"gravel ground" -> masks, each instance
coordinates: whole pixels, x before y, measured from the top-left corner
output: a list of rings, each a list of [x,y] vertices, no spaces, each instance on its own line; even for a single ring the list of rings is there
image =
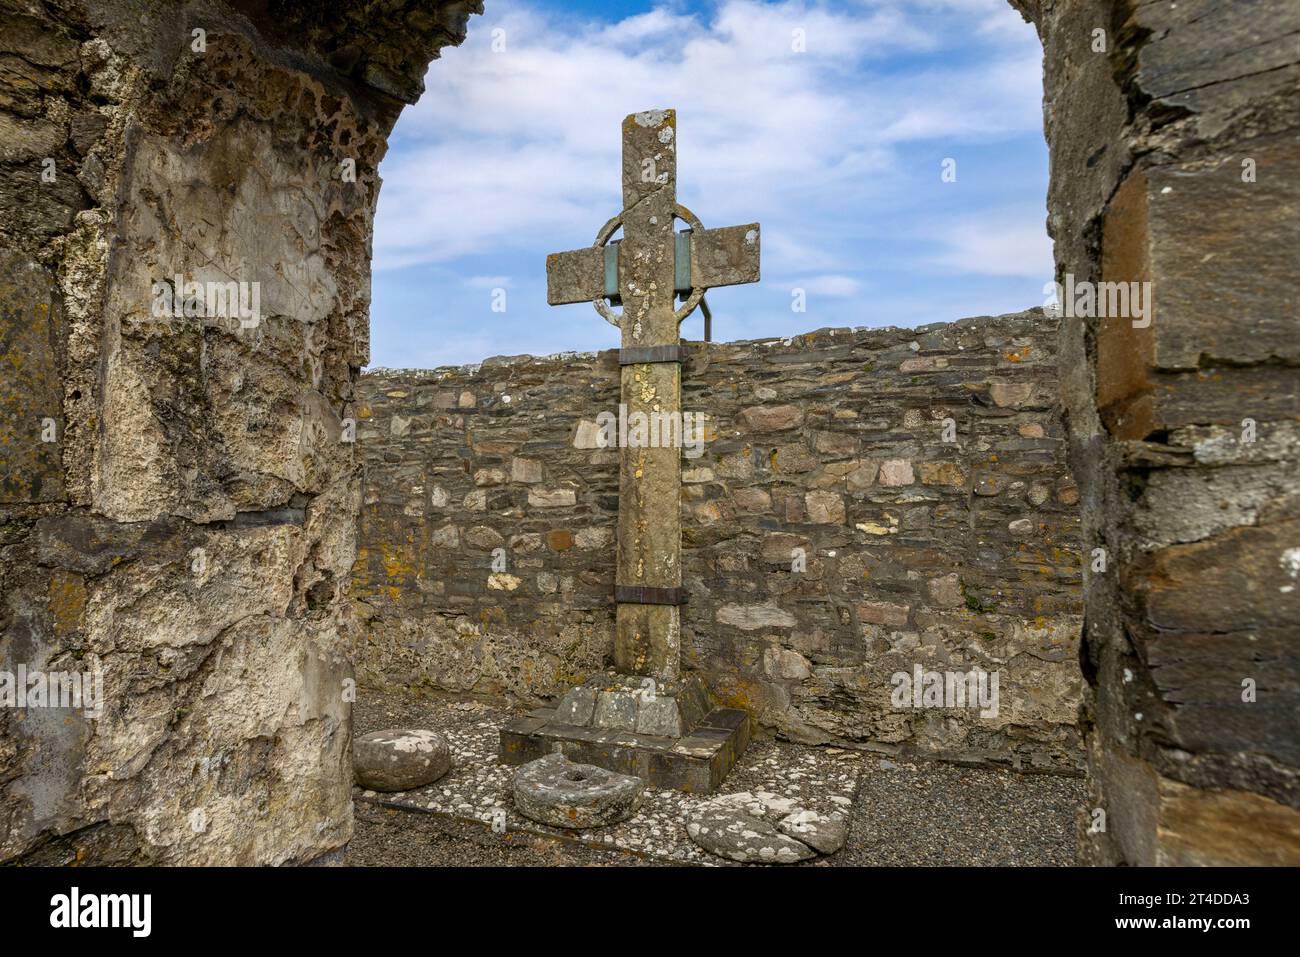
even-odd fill
[[[996,866],[1072,866],[1075,858],[1075,813],[1087,800],[1083,778],[978,769],[934,762],[901,762],[873,758],[862,771],[846,846],[830,859],[835,866]]]
[[[523,833],[492,834],[487,826],[451,819],[443,816],[381,807],[358,800],[355,806],[355,833],[346,855],[348,866],[437,867],[491,866],[658,866],[659,861],[616,850],[596,849],[574,843]]]
[[[856,751],[802,746],[758,738],[724,784],[724,792],[764,789],[784,791],[814,808],[834,792],[837,804],[847,805],[853,794],[849,840],[839,853],[795,866],[963,865],[1070,865],[1075,857],[1074,816],[1085,795],[1082,779],[886,759]],[[353,866],[647,866],[665,863],[730,863],[703,853],[680,834],[621,825],[602,830],[600,840],[612,835],[623,847],[595,847],[536,828],[518,831],[513,809],[508,833],[495,835],[487,824],[468,819],[435,790],[458,779],[457,767],[432,787],[390,797],[415,810],[384,807],[376,801],[390,798],[356,790],[356,831],[345,862]],[[393,727],[422,727],[451,732],[460,748],[459,775],[466,789],[479,788],[476,805],[501,788],[500,775],[483,743],[491,734],[466,730],[498,723],[505,715],[490,706],[447,698],[420,698],[362,690],[353,711],[355,734]],[[677,802],[698,797],[651,791],[647,803],[675,818]],[[657,828],[675,826],[658,814],[647,823]]]

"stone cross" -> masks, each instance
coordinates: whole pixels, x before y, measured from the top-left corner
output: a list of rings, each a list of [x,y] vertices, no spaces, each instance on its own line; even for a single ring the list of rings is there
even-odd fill
[[[679,336],[679,324],[701,301],[706,288],[759,281],[759,224],[704,230],[693,213],[676,203],[676,118],[673,110],[655,110],[629,115],[622,124],[623,210],[601,229],[593,246],[548,256],[548,301],[551,305],[591,301],[601,315],[621,329],[621,400],[629,420],[638,412],[662,422],[681,422],[681,364],[687,356]],[[679,433],[676,447],[621,447],[616,582],[617,620],[614,667],[621,673],[674,681],[680,672],[680,606],[686,599],[682,585],[680,503],[681,453]],[[682,218],[691,228],[679,234],[674,231],[674,218]],[[605,299],[623,304],[622,315],[614,314]],[[621,224],[623,240],[608,243]],[[686,301],[675,309],[678,294]]]

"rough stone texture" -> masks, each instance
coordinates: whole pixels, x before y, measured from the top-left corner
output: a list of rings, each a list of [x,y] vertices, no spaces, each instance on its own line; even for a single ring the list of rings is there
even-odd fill
[[[403,791],[430,784],[445,775],[452,765],[448,741],[437,732],[418,729],[389,729],[358,736],[353,740],[353,764],[355,785],[372,790],[387,792]]]
[[[714,793],[748,745],[754,729],[750,714],[739,709],[714,707],[698,673],[686,672],[673,681],[657,682],[647,676],[626,676],[612,670],[596,673],[563,696],[554,708],[536,708],[502,726],[500,733],[499,759],[516,766],[552,753],[561,753],[570,759],[638,777],[653,787],[677,788],[694,793]]]
[[[1054,322],[1036,312],[915,329],[825,330],[784,340],[698,345],[683,372],[684,409],[709,414],[704,455],[683,458],[684,581],[691,598],[681,611],[683,662],[702,676],[719,703],[749,710],[763,724],[798,742],[838,742],[1046,769],[1074,768],[1080,758],[1074,726],[1081,684],[1077,663],[1081,569],[1077,541],[1077,490],[1065,469]],[[479,366],[367,373],[361,379],[358,436],[365,462],[364,507],[354,591],[365,627],[355,652],[359,679],[368,686],[443,688],[537,703],[563,695],[612,659],[615,519],[618,505],[618,451],[596,446],[596,415],[618,409],[617,354],[490,358]],[[891,675],[924,668],[1000,670],[1001,709],[997,719],[962,710],[916,711],[891,706]],[[534,496],[538,488],[567,490],[565,504],[543,506]],[[487,469],[513,476],[502,484],[478,488],[473,476]],[[516,588],[494,587],[494,559],[503,559]],[[946,418],[952,418],[955,442],[942,441]],[[1033,525],[1026,534],[1008,527],[1021,519]],[[470,538],[478,526],[495,532],[490,538]],[[516,474],[517,458],[534,464]]]
[[[823,815],[815,811],[801,809],[780,820],[776,826],[781,832],[796,839],[823,854],[832,854],[839,850],[844,844],[847,837],[847,827],[846,816],[842,814]]]
[[[621,675],[612,670],[594,674],[564,695],[557,704],[555,718],[557,722],[578,727],[591,727],[633,731],[645,735],[678,738],[694,728],[711,708],[707,693],[697,674],[688,674],[674,681],[660,682],[645,677]]]
[[[58,503],[64,496],[60,443],[64,433],[61,380],[62,345],[65,334],[61,303],[52,274],[20,253],[0,252],[0,366],[4,371],[0,392],[0,503],[15,504]]]
[[[551,754],[521,766],[514,776],[513,793],[516,810],[531,820],[555,827],[581,829],[607,826],[630,818],[641,807],[645,786],[640,779],[591,765],[572,762],[560,754]]]
[[[1084,668],[1090,690],[1084,719],[1094,798],[1079,820],[1082,860],[1137,865],[1300,863],[1300,775],[1296,715],[1300,707],[1300,591],[1293,554],[1300,540],[1299,471],[1295,268],[1300,222],[1300,5],[1282,0],[1237,3],[1013,0],[1037,28],[1045,49],[1045,117],[1052,164],[1049,228],[1055,241],[1058,281],[1151,281],[1156,302],[1151,323],[1136,326],[1127,318],[1063,320],[1062,368],[1072,467],[1081,487],[1085,549],[1106,548],[1109,570],[1087,580]],[[1106,30],[1106,52],[1091,52],[1092,30]]]
[[[623,310],[619,323],[621,347],[628,349],[679,343],[679,325],[674,314],[674,212],[676,200],[676,118],[673,110],[657,110],[626,116],[622,125],[623,240],[620,244],[618,274]],[[681,585],[681,515],[673,508],[681,489],[680,455],[672,447],[630,448],[620,449],[618,530],[615,554],[616,580],[622,584],[673,588]],[[620,603],[616,607],[614,662],[619,671],[667,680],[677,677],[681,666],[680,610],[677,605]],[[681,409],[681,365],[674,363],[645,363],[622,366],[620,400],[629,412],[675,414]],[[657,175],[645,177],[642,164],[649,158]]]
[[[817,853],[806,844],[782,833],[774,826],[761,818],[714,804],[707,804],[691,812],[686,823],[687,832],[693,841],[712,853],[742,863],[771,864],[788,864],[811,858]]]
[[[85,863],[279,864],[310,860],[342,847],[351,835],[347,599],[359,496],[354,445],[340,441],[368,351],[369,239],[386,136],[439,47],[462,37],[472,3],[377,2],[148,4],[123,0],[45,3],[0,0],[0,363],[6,370],[0,390],[0,670],[102,671],[103,713],[33,708],[0,710],[0,860],[75,860]],[[178,273],[188,280],[259,283],[260,321],[247,329],[219,318],[154,316],[152,286]],[[55,423],[54,443],[38,440],[45,419]],[[355,160],[356,182],[344,181],[339,164]],[[194,28],[206,30],[206,50],[194,49]]]

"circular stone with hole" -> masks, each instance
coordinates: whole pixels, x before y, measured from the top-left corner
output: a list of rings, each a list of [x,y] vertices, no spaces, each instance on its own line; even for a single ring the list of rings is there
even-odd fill
[[[369,790],[385,792],[404,791],[430,784],[445,775],[452,764],[448,741],[438,732],[421,729],[389,729],[358,736],[353,741],[354,776],[357,784]]]
[[[539,823],[562,828],[576,829],[602,827],[623,821],[633,815],[641,805],[645,784],[638,778],[613,772],[591,765],[574,763],[557,752],[523,765],[515,774],[513,789],[516,808],[523,815]]]

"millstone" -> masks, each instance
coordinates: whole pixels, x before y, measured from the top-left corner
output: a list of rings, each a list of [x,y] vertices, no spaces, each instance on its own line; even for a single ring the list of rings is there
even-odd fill
[[[524,816],[540,823],[563,828],[592,828],[610,825],[631,817],[641,805],[645,784],[638,778],[613,772],[591,765],[574,763],[560,754],[551,754],[521,766],[515,776],[513,789],[516,808]]]
[[[358,785],[371,790],[388,792],[408,790],[432,783],[446,774],[451,765],[450,749],[445,737],[433,731],[414,729],[389,729],[358,736],[353,743],[354,777]]]

